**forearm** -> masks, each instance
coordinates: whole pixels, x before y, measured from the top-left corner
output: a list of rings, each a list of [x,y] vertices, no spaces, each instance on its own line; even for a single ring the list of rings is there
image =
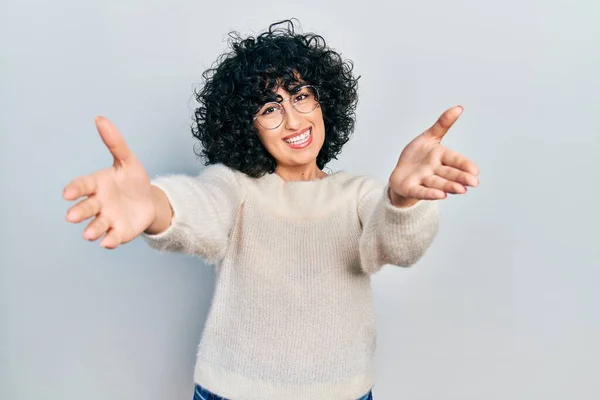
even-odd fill
[[[153,222],[146,230],[143,235],[151,247],[164,251],[172,251],[198,255],[210,263],[216,262],[222,258],[229,241],[229,234],[234,224],[237,213],[245,195],[243,187],[238,181],[234,171],[220,164],[210,166],[196,177],[176,174],[154,178],[152,186],[156,215]]]
[[[437,203],[430,201],[414,201],[412,206],[408,206],[408,201],[398,206],[392,203],[393,192],[388,191],[386,196],[379,200],[366,219],[360,243],[361,261],[363,270],[368,273],[373,273],[379,270],[383,265],[388,264],[406,267],[413,265],[421,258],[432,242],[437,232],[438,224],[438,216]]]

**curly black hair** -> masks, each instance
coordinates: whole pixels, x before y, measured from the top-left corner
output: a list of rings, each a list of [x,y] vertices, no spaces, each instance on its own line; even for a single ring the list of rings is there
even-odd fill
[[[360,76],[355,78],[352,73],[353,63],[349,60],[343,60],[340,54],[328,47],[323,37],[316,34],[295,34],[293,20],[284,20],[270,25],[268,31],[254,37],[241,38],[237,33],[229,33],[230,52],[222,54],[213,65],[202,74],[205,84],[199,92],[194,92],[199,105],[195,110],[192,135],[201,142],[202,150],[195,154],[206,159],[205,165],[221,163],[255,178],[276,171],[276,161],[262,145],[253,122],[253,117],[264,103],[276,99],[274,91],[280,86],[290,92],[300,84],[309,84],[318,87],[320,105],[322,109],[325,129],[325,141],[317,157],[317,166],[322,170],[331,159],[336,159],[343,146],[349,139],[355,128],[355,112],[358,100],[357,85]]]

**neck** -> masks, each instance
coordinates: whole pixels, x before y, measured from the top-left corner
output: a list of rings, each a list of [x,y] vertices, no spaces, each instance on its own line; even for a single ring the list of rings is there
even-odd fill
[[[285,181],[305,181],[318,180],[323,178],[327,176],[327,174],[318,168],[316,163],[312,165],[296,166],[282,166],[278,165],[275,172],[278,175]]]

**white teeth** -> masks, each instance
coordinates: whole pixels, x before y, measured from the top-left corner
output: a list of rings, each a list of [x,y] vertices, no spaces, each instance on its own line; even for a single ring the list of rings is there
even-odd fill
[[[308,131],[302,134],[297,136],[290,139],[285,139],[284,141],[289,144],[300,144],[308,140],[309,136],[310,136],[311,130],[308,130]]]

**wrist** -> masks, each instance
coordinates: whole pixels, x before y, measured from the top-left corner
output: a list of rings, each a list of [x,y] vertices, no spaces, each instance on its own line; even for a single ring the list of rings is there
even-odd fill
[[[390,202],[396,207],[403,208],[407,208],[412,206],[416,204],[419,200],[420,199],[407,198],[400,195],[393,191],[390,186],[388,190],[388,195],[390,199]]]
[[[157,234],[163,232],[170,226],[173,216],[173,210],[169,201],[165,193],[159,188],[153,185],[151,187],[151,202],[153,210],[153,216],[152,221],[146,229],[144,233],[153,234]]]

